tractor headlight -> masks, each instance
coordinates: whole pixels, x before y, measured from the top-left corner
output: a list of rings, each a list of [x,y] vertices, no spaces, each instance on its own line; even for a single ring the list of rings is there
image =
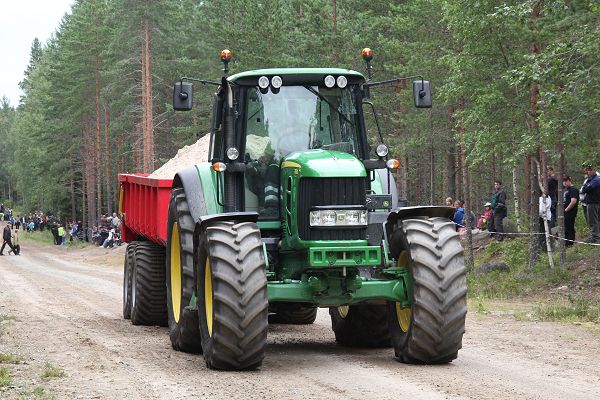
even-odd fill
[[[327,88],[331,88],[335,85],[336,81],[334,77],[331,75],[327,75],[324,80],[324,83]]]
[[[388,148],[385,144],[381,143],[383,144],[379,144],[376,149],[376,154],[380,157],[384,157],[388,155]]]
[[[367,210],[361,210],[357,209],[351,210],[343,210],[328,209],[324,210],[314,210],[310,212],[310,227],[322,227],[345,226],[367,226]]]
[[[337,85],[338,87],[343,89],[344,88],[346,87],[348,82],[346,77],[344,76],[338,76],[337,81],[336,79]]]
[[[232,161],[236,160],[239,156],[239,152],[238,149],[234,147],[231,147],[227,149],[226,154],[228,159]]]
[[[258,81],[258,84],[259,88],[264,89],[268,88],[269,84],[269,79],[265,76],[261,76]]]
[[[273,76],[271,80],[271,84],[273,88],[277,89],[281,88],[283,82],[281,77],[279,76]]]

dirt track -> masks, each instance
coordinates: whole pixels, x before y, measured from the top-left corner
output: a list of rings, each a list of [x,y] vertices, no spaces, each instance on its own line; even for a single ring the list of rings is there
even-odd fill
[[[0,317],[14,316],[17,320],[0,325],[0,354],[22,354],[26,360],[17,365],[5,365],[13,377],[12,387],[0,388],[0,399],[30,398],[34,389],[39,386],[60,399],[90,398],[97,399],[239,399],[262,398],[285,399],[397,399],[403,397],[418,399],[523,399],[527,398],[597,399],[600,392],[600,335],[591,333],[579,326],[516,321],[512,316],[469,314],[466,332],[458,359],[449,365],[435,366],[414,366],[395,362],[391,349],[369,350],[346,349],[335,344],[327,310],[321,310],[313,326],[270,326],[266,359],[260,371],[239,373],[216,372],[206,369],[201,355],[184,354],[171,350],[166,328],[133,326],[121,317],[122,267],[117,266],[124,249],[110,250],[95,249],[75,250],[29,243],[24,244],[23,256],[0,256]],[[64,369],[66,377],[42,380],[40,375],[45,362]]]

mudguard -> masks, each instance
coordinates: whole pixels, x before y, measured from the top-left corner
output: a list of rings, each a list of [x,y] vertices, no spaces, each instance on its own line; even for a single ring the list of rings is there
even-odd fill
[[[206,216],[208,212],[203,190],[198,171],[196,166],[189,166],[178,172],[175,176],[173,182],[173,188],[181,187],[185,192],[191,215],[195,223],[198,222],[202,216]]]
[[[384,229],[388,239],[392,235],[394,227],[399,220],[407,219],[415,217],[430,217],[428,218],[439,217],[447,218],[451,221],[456,210],[452,207],[440,206],[416,206],[414,207],[400,207],[392,210],[388,215],[387,220],[384,224]]]

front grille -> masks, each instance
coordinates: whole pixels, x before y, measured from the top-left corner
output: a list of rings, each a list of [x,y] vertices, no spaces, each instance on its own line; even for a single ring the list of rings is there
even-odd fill
[[[298,229],[299,235],[302,240],[362,240],[366,239],[366,227],[362,228],[333,228],[329,229],[325,228],[311,228],[309,219],[311,208],[317,206],[360,205],[364,206],[366,197],[367,183],[367,178],[300,178],[298,198]]]

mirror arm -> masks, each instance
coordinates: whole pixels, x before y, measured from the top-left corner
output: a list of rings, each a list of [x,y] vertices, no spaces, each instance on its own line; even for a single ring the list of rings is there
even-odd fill
[[[423,78],[421,75],[416,75],[414,76],[404,77],[391,79],[389,80],[374,82],[367,83],[363,84],[363,87],[369,88],[379,86],[396,83],[416,78],[420,78],[422,86],[421,87],[421,91],[424,91],[424,87]],[[421,93],[419,93],[419,94],[422,98]]]
[[[193,81],[198,82],[204,85],[208,84],[211,85],[220,86],[221,84],[221,82],[212,81],[208,80],[204,80],[193,78],[187,77],[183,77],[179,80],[182,82],[184,81],[182,80]]]

